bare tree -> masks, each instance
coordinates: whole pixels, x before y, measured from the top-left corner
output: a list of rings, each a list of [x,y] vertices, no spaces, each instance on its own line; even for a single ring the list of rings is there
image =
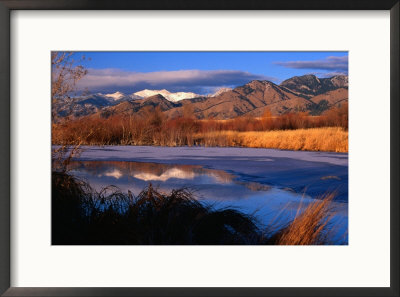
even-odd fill
[[[76,83],[86,75],[88,71],[81,63],[85,60],[84,56],[78,59],[74,58],[74,52],[63,52],[53,51],[51,54],[51,89],[52,109],[52,113],[53,121],[56,117],[55,106],[59,100],[64,100],[71,92],[75,91]]]
[[[57,115],[56,106],[58,102],[63,100],[70,95],[71,92],[75,91],[76,83],[87,74],[87,70],[81,64],[85,58],[83,55],[80,59],[75,59],[74,52],[63,52],[53,51],[51,54],[51,92],[52,114],[52,121],[56,121]],[[58,166],[65,172],[69,163],[73,157],[80,153],[80,146],[82,142],[80,139],[77,139],[77,143],[71,148],[64,146],[52,150],[52,160],[53,170],[59,169]]]

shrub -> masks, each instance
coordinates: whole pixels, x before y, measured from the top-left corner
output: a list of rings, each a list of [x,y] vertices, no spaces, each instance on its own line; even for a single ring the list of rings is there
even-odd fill
[[[290,130],[330,127],[340,127],[347,131],[348,121],[348,107],[346,102],[340,106],[333,108],[317,116],[311,116],[305,112],[289,113],[274,117],[267,109],[261,118],[246,116],[238,117],[234,119],[222,120],[204,119],[206,120],[195,120],[190,110],[185,110],[185,116],[168,119],[160,109],[149,106],[143,110],[141,114],[129,115],[111,115],[106,118],[91,116],[70,120],[61,121],[52,125],[52,143],[59,145],[69,145],[78,143],[89,145],[158,145],[162,146],[207,145],[195,139],[194,135],[226,131],[245,132],[257,131]]]

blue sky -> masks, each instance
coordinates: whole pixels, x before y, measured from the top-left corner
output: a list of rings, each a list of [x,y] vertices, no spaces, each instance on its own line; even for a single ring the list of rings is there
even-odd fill
[[[81,90],[85,89],[91,92],[101,92],[105,93],[119,91],[126,93],[130,93],[145,89],[166,89],[172,92],[181,91],[189,91],[201,94],[211,93],[221,87],[235,87],[246,83],[254,79],[267,80],[279,83],[288,78],[306,74],[314,74],[319,77],[328,77],[338,74],[348,74],[348,52],[76,52],[76,58],[85,55],[86,59],[83,64],[89,71],[87,76],[79,82],[78,87]]]

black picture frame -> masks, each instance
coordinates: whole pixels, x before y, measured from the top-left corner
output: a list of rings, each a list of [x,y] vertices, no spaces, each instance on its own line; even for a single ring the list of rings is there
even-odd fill
[[[0,126],[2,137],[0,145],[0,293],[4,296],[399,296],[399,163],[399,120],[400,114],[399,101],[399,0],[338,0],[334,1],[320,0],[283,0],[279,1],[261,0],[198,0],[194,1],[164,0],[147,1],[105,0],[14,0],[8,1],[0,0]],[[390,201],[391,205],[390,216],[391,235],[390,250],[390,288],[384,288],[268,288],[146,288],[75,288],[71,287],[49,288],[42,287],[32,288],[10,287],[10,180],[10,114],[10,11],[15,10],[53,10],[107,10],[126,9],[141,10],[145,9],[172,10],[386,10],[390,11],[390,105],[391,127],[390,138],[391,178]]]

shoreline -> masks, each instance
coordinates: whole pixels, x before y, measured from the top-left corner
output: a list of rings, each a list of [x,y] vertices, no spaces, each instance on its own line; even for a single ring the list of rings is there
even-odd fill
[[[261,149],[274,150],[286,152],[293,152],[291,151],[300,152],[326,153],[331,153],[347,155],[349,151],[345,152],[326,151],[320,150],[300,150],[284,149],[265,147],[259,147],[237,146],[216,146],[194,145],[178,145],[174,146],[166,145],[151,145],[125,144],[86,144],[82,143],[80,147],[145,147],[168,148],[214,148],[245,149],[249,148],[250,149]],[[60,147],[64,146],[69,147],[74,147],[74,144],[68,144],[64,145],[55,143],[50,145],[53,147]]]
[[[271,149],[263,149],[228,147],[166,147],[144,146],[82,146],[82,153],[73,159],[77,161],[126,161],[184,165],[199,165],[209,169],[222,170],[233,173],[245,180],[249,180],[264,184],[272,184],[283,188],[288,187],[300,193],[306,191],[306,194],[316,197],[323,194],[328,190],[338,190],[338,199],[348,201],[348,153],[323,152],[290,151]],[[325,178],[328,176],[334,176],[339,179]]]

